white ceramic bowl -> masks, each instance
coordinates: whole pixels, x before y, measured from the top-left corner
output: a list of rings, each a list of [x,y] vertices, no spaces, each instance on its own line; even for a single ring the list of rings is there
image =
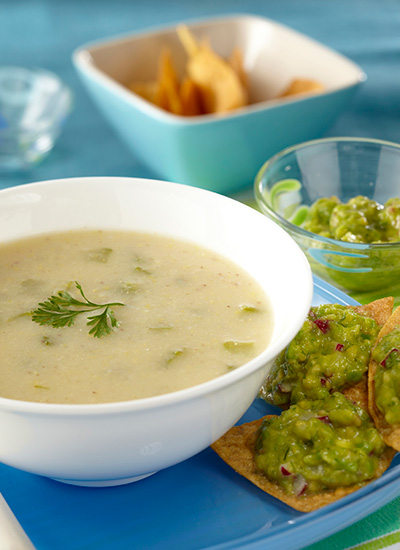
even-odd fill
[[[220,253],[246,269],[262,286],[270,298],[274,319],[274,325],[271,343],[264,352],[243,366],[221,377],[191,388],[169,394],[133,401],[107,404],[71,405],[34,403],[0,398],[0,461],[20,469],[75,484],[88,485],[115,485],[135,480],[184,460],[204,449],[229,429],[242,415],[251,404],[275,357],[294,336],[302,324],[311,302],[312,294],[312,280],[309,265],[297,244],[276,224],[255,210],[229,198],[193,187],[158,181],[123,178],[76,178],[30,184],[0,191],[0,235],[3,242],[45,232],[84,228],[120,229],[153,232],[191,241]]]
[[[249,76],[252,104],[223,116],[207,115],[192,117],[177,116],[164,111],[131,92],[127,86],[134,81],[156,80],[159,55],[163,46],[168,45],[181,75],[184,69],[185,54],[176,34],[176,25],[106,39],[81,46],[73,53],[73,62],[87,90],[103,114],[138,159],[149,166],[157,175],[165,179],[196,186],[223,193],[228,193],[252,184],[258,170],[265,160],[285,147],[303,141],[319,137],[331,124],[343,109],[356,89],[365,78],[363,71],[349,59],[300,33],[266,18],[249,15],[235,15],[213,19],[188,22],[187,26],[198,38],[207,37],[215,51],[226,58],[236,46],[242,49],[245,69]],[[326,92],[316,95],[301,95],[279,100],[274,98],[285,90],[294,78],[311,78],[324,84]]]

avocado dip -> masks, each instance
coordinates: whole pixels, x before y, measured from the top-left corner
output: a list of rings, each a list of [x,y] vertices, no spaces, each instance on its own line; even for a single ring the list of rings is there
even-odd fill
[[[293,340],[277,358],[265,383],[261,389],[260,396],[272,405],[285,406],[307,399],[325,399],[333,392],[360,381],[368,368],[372,346],[376,339],[379,331],[379,326],[373,319],[359,314],[352,308],[337,304],[326,304],[312,307],[302,327]]]
[[[329,395],[323,400],[303,400],[292,406],[279,416],[269,417],[263,421],[256,445],[255,459],[256,465],[270,480],[278,483],[287,493],[299,496],[304,494],[315,493],[339,487],[345,487],[366,481],[373,477],[378,467],[380,456],[384,453],[386,446],[366,411],[357,405],[352,403],[342,393],[336,392]]]
[[[347,203],[342,203],[336,196],[321,198],[314,202],[308,211],[302,227],[308,231],[326,237],[348,242],[359,243],[379,243],[400,241],[400,198],[391,198],[383,205],[364,196],[357,196],[350,199]]]
[[[388,424],[400,424],[400,328],[396,328],[382,338],[373,351],[372,358],[376,363],[376,370],[374,378],[375,386],[375,394],[376,404],[378,408],[384,416]]]

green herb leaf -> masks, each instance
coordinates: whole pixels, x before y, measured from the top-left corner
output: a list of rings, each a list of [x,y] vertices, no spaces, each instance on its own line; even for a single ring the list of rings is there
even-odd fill
[[[96,337],[101,337],[112,332],[112,328],[118,326],[118,323],[114,315],[113,311],[110,310],[108,305],[101,314],[96,315],[88,317],[87,321],[87,325],[89,326],[93,325],[89,333]]]
[[[45,301],[38,304],[38,308],[31,313],[33,321],[41,325],[48,325],[57,328],[73,325],[76,317],[81,314],[103,309],[101,313],[91,316],[87,318],[87,325],[92,327],[88,333],[96,337],[101,337],[112,332],[112,328],[116,327],[119,324],[114,315],[113,311],[109,309],[112,306],[123,306],[123,303],[117,302],[102,304],[97,304],[87,299],[80,284],[75,281],[75,284],[83,300],[76,299],[66,291],[59,291]],[[81,309],[69,309],[74,306]]]

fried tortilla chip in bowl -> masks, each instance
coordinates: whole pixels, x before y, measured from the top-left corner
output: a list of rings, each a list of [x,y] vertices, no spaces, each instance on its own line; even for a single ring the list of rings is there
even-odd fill
[[[81,46],[73,54],[74,64],[88,92],[107,120],[132,151],[135,156],[161,178],[225,193],[250,185],[265,159],[294,143],[319,137],[341,112],[357,88],[365,79],[364,71],[344,56],[293,30],[266,18],[249,15],[234,15],[165,27],[102,40]],[[200,108],[197,100],[200,95]]]

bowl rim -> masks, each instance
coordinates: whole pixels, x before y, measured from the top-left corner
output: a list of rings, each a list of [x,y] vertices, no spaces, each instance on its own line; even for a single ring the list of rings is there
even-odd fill
[[[296,233],[303,237],[319,241],[326,244],[344,248],[362,251],[370,249],[389,249],[400,243],[400,241],[387,242],[383,243],[352,243],[322,236],[304,229],[294,224],[285,218],[281,216],[274,210],[270,206],[264,199],[263,186],[265,175],[269,167],[274,163],[287,155],[299,150],[305,149],[309,147],[321,144],[350,142],[363,144],[382,145],[391,149],[398,149],[400,153],[400,143],[393,142],[374,138],[369,138],[345,136],[343,137],[330,137],[311,140],[293,145],[282,150],[274,155],[263,164],[256,175],[253,188],[256,201],[261,211],[272,219],[286,230],[292,233]]]
[[[174,406],[213,394],[238,382],[250,375],[273,357],[278,347],[278,342],[267,346],[263,351],[251,360],[232,371],[202,383],[180,390],[150,397],[124,401],[87,404],[68,404],[35,402],[13,399],[0,396],[0,410],[16,412],[26,412],[38,415],[80,416],[115,415],[138,411],[155,410],[170,405]],[[102,176],[86,177],[84,176],[41,181],[0,189],[0,207],[2,197],[45,187],[53,187],[58,184],[68,185],[71,181],[90,182],[109,181],[111,183],[117,180],[145,181],[147,185],[152,182],[168,186],[185,188],[188,193],[214,196],[217,200],[237,204],[263,219],[269,219],[261,213],[247,205],[230,197],[208,190],[163,180],[158,180],[136,177]],[[276,233],[282,232],[282,238],[291,240],[298,255],[298,263],[304,266],[303,272],[304,278],[302,290],[302,308],[298,311],[296,319],[305,318],[312,301],[313,289],[313,281],[311,269],[307,259],[296,242],[278,225],[268,220],[268,223],[273,223]],[[294,337],[298,329],[293,326],[287,337],[288,342]]]
[[[214,17],[206,17],[192,18],[161,25],[152,26],[136,31],[119,34],[87,42],[77,47],[72,53],[72,60],[76,69],[85,73],[93,80],[110,89],[118,96],[152,118],[172,124],[189,127],[231,120],[277,108],[282,108],[291,104],[311,101],[319,97],[327,97],[334,94],[357,87],[367,80],[367,76],[361,67],[350,58],[310,36],[282,23],[260,15],[239,12],[226,15],[222,14]],[[217,24],[241,19],[246,20],[263,21],[280,30],[286,31],[331,54],[335,55],[343,61],[348,63],[357,72],[357,76],[352,83],[317,94],[306,93],[284,98],[274,98],[244,106],[229,112],[217,114],[206,114],[188,117],[178,115],[168,112],[153,104],[127,88],[97,67],[92,61],[90,50],[101,47],[127,42],[132,39],[155,35],[160,33],[175,31],[178,24],[185,24],[190,28],[197,25]]]

